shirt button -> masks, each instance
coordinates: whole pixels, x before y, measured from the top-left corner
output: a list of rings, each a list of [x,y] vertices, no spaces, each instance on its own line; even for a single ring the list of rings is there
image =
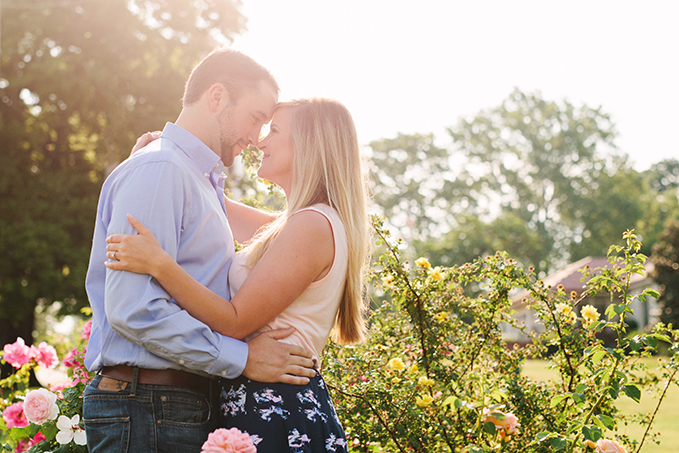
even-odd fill
[[[222,376],[226,376],[227,372],[226,370],[222,371],[221,374]]]
[[[180,360],[177,362],[181,365],[184,365],[185,364],[185,360]]]
[[[209,174],[208,173],[204,173],[204,176],[207,178],[209,178]]]

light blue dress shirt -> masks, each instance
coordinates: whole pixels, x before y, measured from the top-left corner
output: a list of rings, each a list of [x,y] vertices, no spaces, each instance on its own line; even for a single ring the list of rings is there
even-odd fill
[[[104,182],[99,201],[92,249],[86,283],[86,289],[93,312],[93,323],[85,364],[92,371],[108,366],[121,364],[156,369],[184,369],[198,373],[233,378],[241,374],[247,361],[248,348],[246,343],[218,334],[183,310],[150,275],[106,269],[106,236],[117,233],[136,233],[125,216],[130,213],[152,231],[164,249],[195,279],[225,299],[229,299],[228,271],[235,254],[232,234],[227,221],[223,197],[224,184],[223,165],[219,157],[195,136],[172,123],[167,123],[160,138],[119,165]]]

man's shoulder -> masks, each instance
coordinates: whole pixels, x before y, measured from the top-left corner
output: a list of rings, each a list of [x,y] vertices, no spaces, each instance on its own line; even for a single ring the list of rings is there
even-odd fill
[[[163,167],[175,167],[183,173],[187,170],[187,161],[179,148],[172,142],[161,138],[151,143],[144,148],[135,153],[118,165],[111,175],[120,177],[126,174],[153,171],[154,168]]]

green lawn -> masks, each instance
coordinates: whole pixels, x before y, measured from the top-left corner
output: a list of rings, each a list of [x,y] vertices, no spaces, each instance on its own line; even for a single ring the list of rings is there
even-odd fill
[[[660,432],[660,445],[656,445],[647,438],[642,449],[642,453],[676,453],[679,449],[679,425],[677,421],[677,415],[679,411],[679,388],[674,383],[669,389],[656,416],[651,431]],[[623,395],[618,401],[618,408],[626,414],[645,413],[654,410],[658,400],[653,398],[651,394],[643,393],[639,404]],[[555,378],[558,374],[553,370],[547,369],[547,362],[538,360],[531,360],[526,363],[523,374],[535,380],[547,381]],[[642,426],[620,426],[620,432],[640,441],[644,431]],[[657,358],[643,359],[650,369],[656,368]]]

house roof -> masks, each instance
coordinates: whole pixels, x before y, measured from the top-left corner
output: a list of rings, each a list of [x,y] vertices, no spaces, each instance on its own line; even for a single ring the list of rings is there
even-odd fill
[[[544,284],[555,288],[559,285],[563,285],[566,295],[573,291],[579,294],[583,291],[585,283],[582,271],[587,265],[590,269],[605,267],[610,268],[611,264],[606,257],[586,257],[559,270],[543,279]],[[649,273],[655,268],[650,259],[645,262],[645,275],[633,274],[630,283],[630,287],[635,287],[650,280]],[[529,295],[528,290],[522,290],[510,298],[516,304]]]

